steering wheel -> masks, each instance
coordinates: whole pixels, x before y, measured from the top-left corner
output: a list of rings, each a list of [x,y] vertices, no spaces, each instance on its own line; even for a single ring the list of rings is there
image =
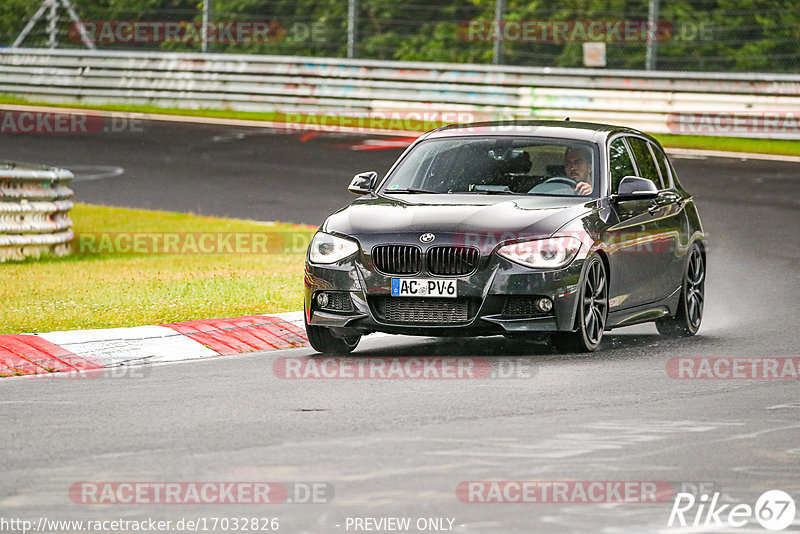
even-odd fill
[[[540,185],[548,183],[558,183],[565,184],[570,186],[574,189],[577,185],[578,181],[572,179],[567,177],[552,177],[543,181]]]
[[[575,195],[576,187],[579,182],[567,177],[556,176],[545,180],[532,188],[528,193],[543,194],[568,195]]]

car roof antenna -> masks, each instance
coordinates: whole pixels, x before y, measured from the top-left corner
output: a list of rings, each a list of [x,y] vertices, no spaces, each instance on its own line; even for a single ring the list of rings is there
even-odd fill
[[[570,118],[569,117],[565,117],[564,121],[566,122],[570,121]]]

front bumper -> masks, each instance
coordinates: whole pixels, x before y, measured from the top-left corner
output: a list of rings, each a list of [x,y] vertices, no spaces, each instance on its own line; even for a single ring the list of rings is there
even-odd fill
[[[464,276],[438,276],[423,272],[412,276],[386,275],[372,268],[369,257],[361,253],[334,264],[321,266],[306,261],[304,307],[308,324],[334,328],[344,334],[382,332],[396,334],[438,336],[467,336],[515,333],[569,331],[574,330],[578,291],[584,259],[582,254],[564,269],[547,271],[527,268],[493,254],[481,257],[479,268],[474,273]],[[444,323],[433,321],[401,322],[387,318],[384,311],[386,300],[401,298],[391,296],[391,279],[410,278],[457,279],[457,298],[468,301],[469,311],[465,320],[454,323]],[[549,312],[520,313],[519,309],[510,310],[509,297],[518,299],[547,297],[553,301],[553,309]],[[321,309],[315,298],[320,291],[345,293],[345,300],[349,297],[350,309]],[[424,301],[426,297],[418,297],[415,301]]]

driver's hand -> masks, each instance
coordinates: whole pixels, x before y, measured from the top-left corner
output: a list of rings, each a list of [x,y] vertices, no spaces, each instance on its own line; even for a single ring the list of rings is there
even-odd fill
[[[575,186],[575,190],[578,195],[587,195],[591,194],[592,190],[592,185],[586,182],[581,181]]]

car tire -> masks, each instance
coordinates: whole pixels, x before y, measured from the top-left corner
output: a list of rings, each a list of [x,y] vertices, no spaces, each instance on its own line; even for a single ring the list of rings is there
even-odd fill
[[[656,320],[657,331],[663,336],[671,338],[680,338],[693,336],[699,329],[703,313],[705,277],[705,261],[698,246],[694,245],[690,251],[683,277],[679,304],[675,316],[666,317]]]
[[[360,341],[361,335],[344,338],[337,337],[332,334],[329,328],[325,327],[310,325],[305,319],[305,325],[306,331],[311,347],[318,352],[324,354],[348,354],[354,350]]]
[[[608,314],[608,278],[604,263],[599,256],[595,255],[587,258],[582,281],[578,295],[578,305],[576,321],[577,329],[573,332],[559,332],[551,334],[551,344],[561,352],[593,352],[598,348],[602,340]]]

